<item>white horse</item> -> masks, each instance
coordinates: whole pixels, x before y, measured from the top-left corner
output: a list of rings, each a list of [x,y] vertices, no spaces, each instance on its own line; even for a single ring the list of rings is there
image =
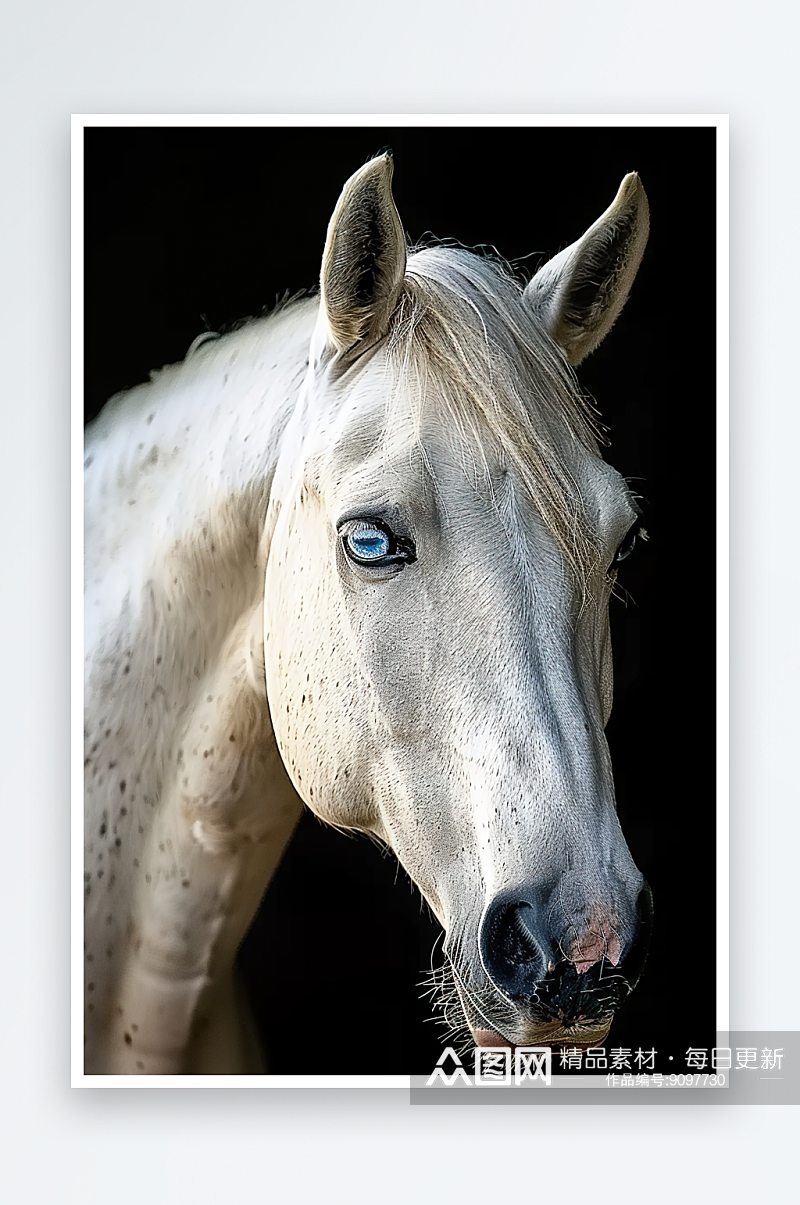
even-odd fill
[[[636,174],[626,176],[613,203],[584,236],[545,265],[523,291],[501,263],[442,246],[408,252],[391,193],[392,157],[384,154],[348,180],[329,225],[318,298],[299,300],[226,336],[200,336],[183,361],[109,403],[88,431],[86,463],[86,1072],[101,1073],[237,1072],[257,1067],[233,984],[235,954],[305,805],[332,825],[369,834],[394,851],[446,931],[445,955],[463,1021],[477,1044],[598,1043],[640,972],[649,929],[649,890],[631,858],[618,822],[604,728],[613,697],[607,607],[618,563],[638,534],[638,509],[624,481],[599,455],[592,419],[571,370],[605,337],[627,298],[648,237],[648,205]]]

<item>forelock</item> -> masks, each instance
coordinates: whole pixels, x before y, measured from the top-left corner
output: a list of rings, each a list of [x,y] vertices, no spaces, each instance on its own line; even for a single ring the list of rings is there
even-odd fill
[[[550,530],[581,586],[585,587],[599,556],[578,483],[571,469],[576,444],[597,455],[599,427],[567,361],[522,301],[522,288],[505,263],[453,248],[431,247],[410,255],[404,288],[390,328],[387,351],[393,411],[410,404],[410,416],[419,437],[424,418],[433,413],[480,457],[487,437],[497,443]]]

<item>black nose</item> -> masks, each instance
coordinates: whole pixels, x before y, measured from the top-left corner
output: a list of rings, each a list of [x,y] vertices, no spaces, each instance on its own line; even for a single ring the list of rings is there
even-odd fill
[[[588,923],[587,933],[572,943],[573,948],[582,950],[581,956],[571,954],[566,934],[551,932],[546,919],[557,912],[547,899],[526,893],[528,898],[501,896],[490,902],[485,909],[479,932],[480,955],[486,972],[499,990],[514,1000],[538,998],[542,1002],[556,989],[556,981],[568,968],[571,979],[584,982],[577,977],[593,968],[595,978],[602,965],[613,976],[622,998],[634,987],[644,966],[652,925],[652,895],[646,881],[642,881],[635,907],[627,906],[628,917],[622,942],[616,935],[620,924]],[[609,942],[598,935],[598,931],[614,933]]]

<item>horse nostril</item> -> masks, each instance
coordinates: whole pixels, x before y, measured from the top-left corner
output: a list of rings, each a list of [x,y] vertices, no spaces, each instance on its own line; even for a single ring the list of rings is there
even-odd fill
[[[482,921],[480,936],[480,951],[485,970],[497,987],[512,998],[532,995],[548,968],[547,959],[537,932],[536,912],[530,904],[521,901],[488,905]]]
[[[633,943],[620,968],[624,973],[631,990],[635,987],[643,971],[650,942],[653,923],[653,902],[652,893],[648,883],[643,879],[643,885],[637,898],[637,915],[638,925]]]

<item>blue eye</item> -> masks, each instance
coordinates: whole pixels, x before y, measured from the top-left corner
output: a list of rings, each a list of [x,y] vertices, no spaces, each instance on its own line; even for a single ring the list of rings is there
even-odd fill
[[[383,559],[391,553],[391,542],[387,533],[379,528],[368,525],[359,525],[346,534],[345,539],[349,551],[359,560],[372,562]]]
[[[339,528],[339,533],[345,553],[352,564],[372,569],[389,569],[399,571],[406,564],[416,561],[416,553],[412,540],[397,536],[383,520],[374,519],[355,519],[344,522]]]

